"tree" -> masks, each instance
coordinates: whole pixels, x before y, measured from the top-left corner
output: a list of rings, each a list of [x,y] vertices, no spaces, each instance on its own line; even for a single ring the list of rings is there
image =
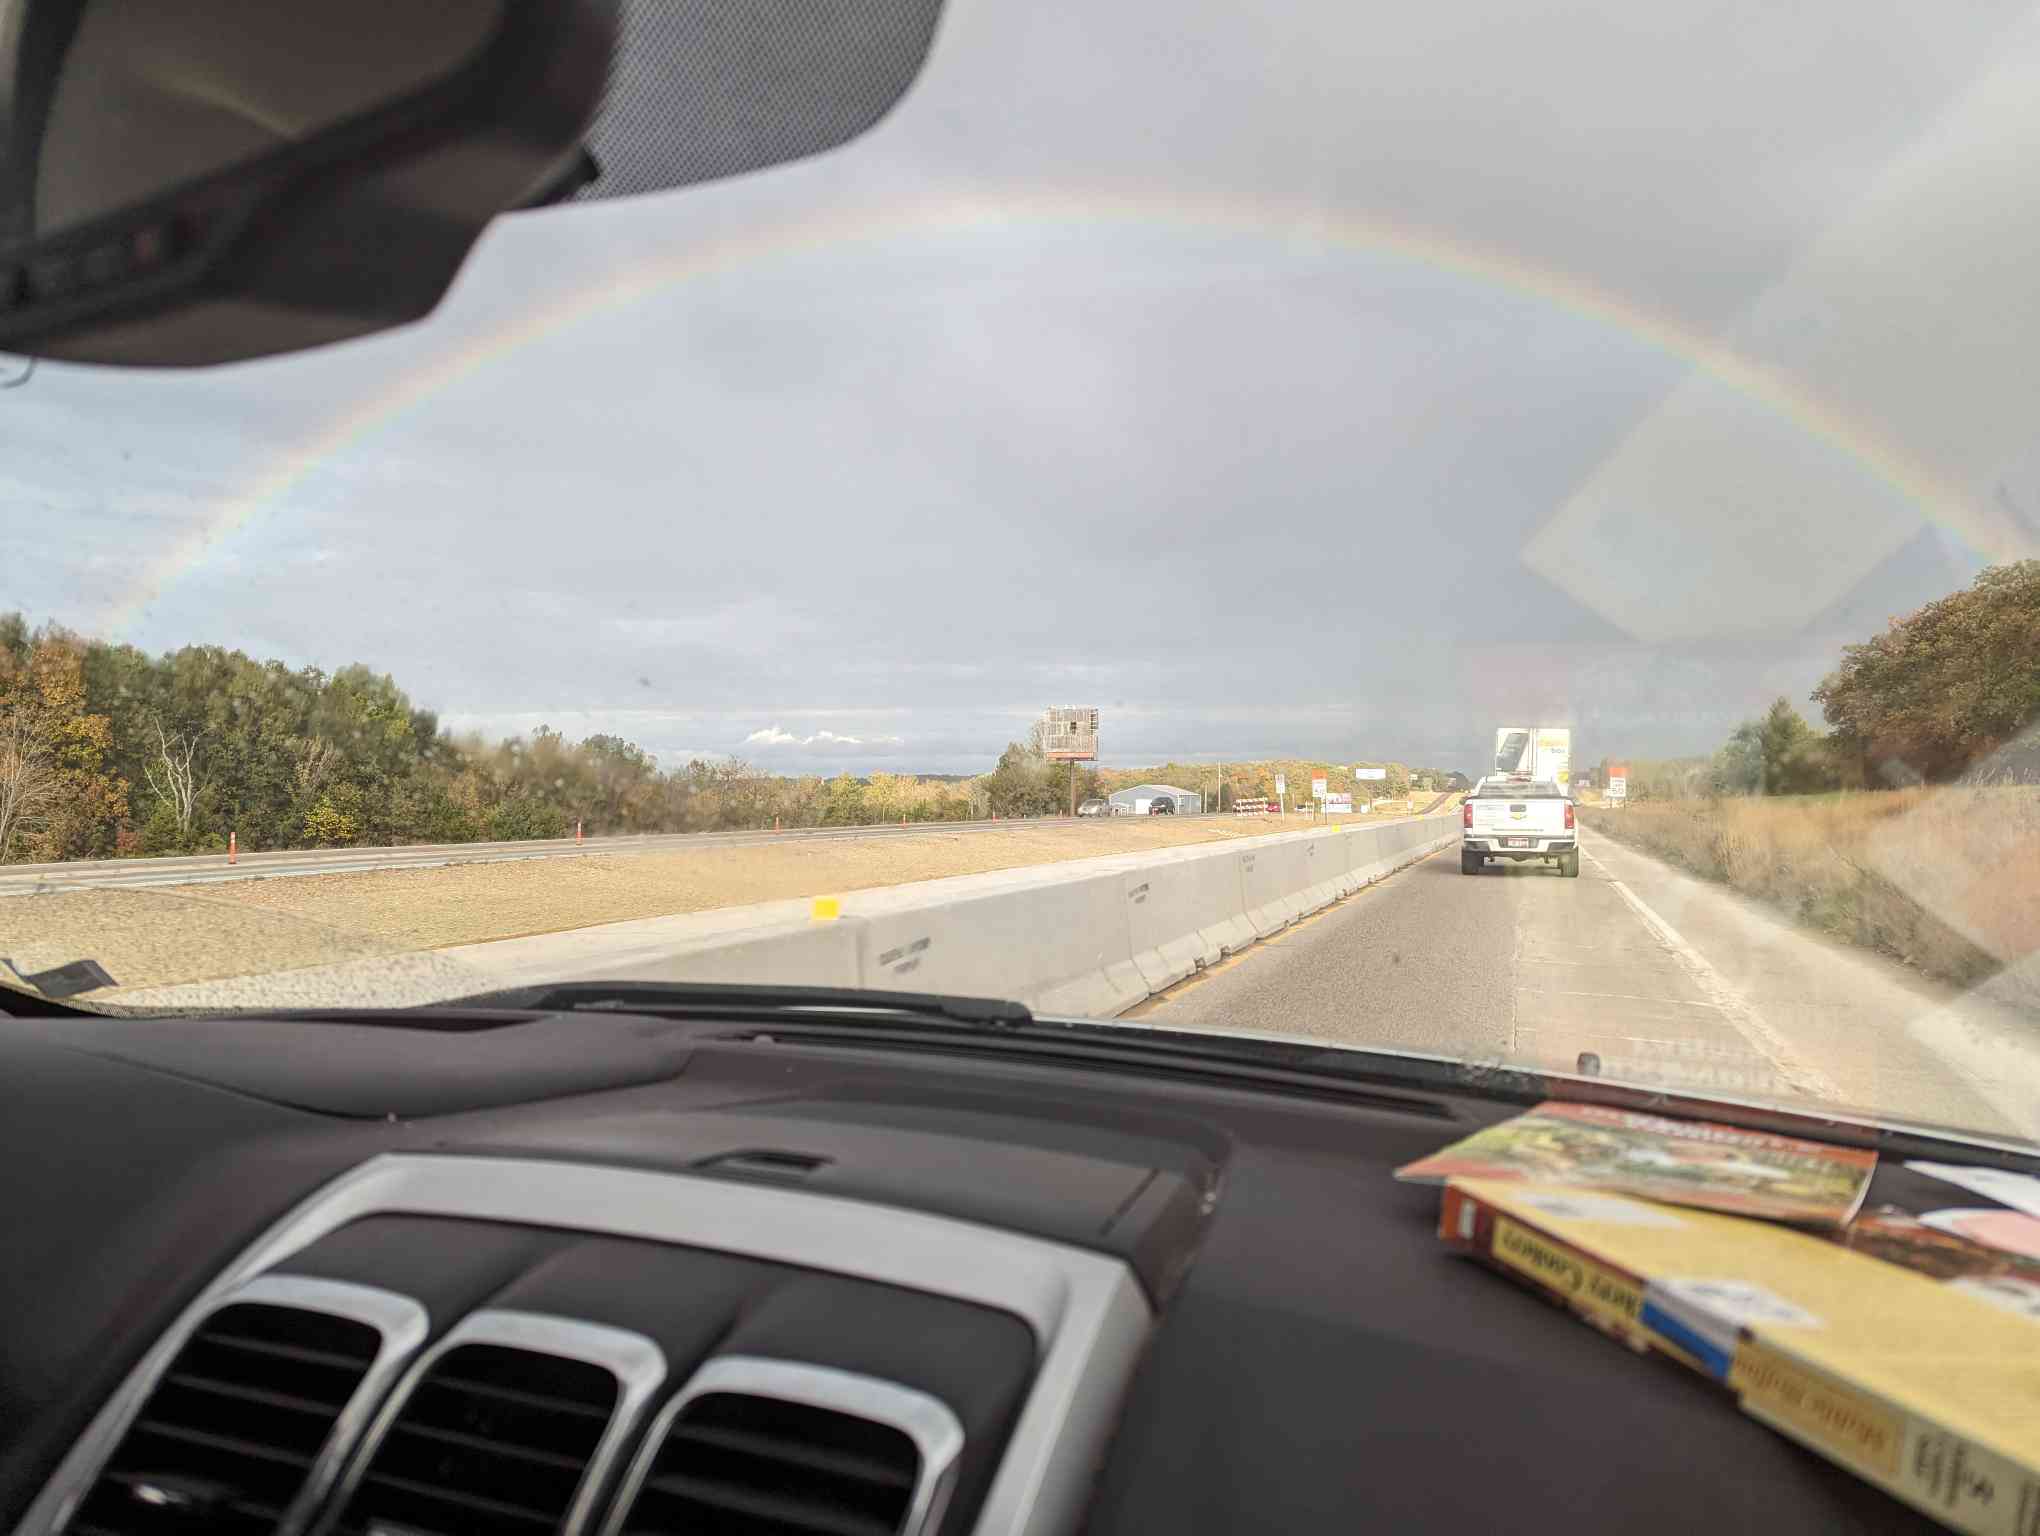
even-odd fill
[[[18,634],[0,635],[0,862],[15,857],[18,850],[33,858],[58,859],[107,850],[114,825],[126,810],[126,784],[103,768],[110,735],[106,717],[87,712],[78,646],[68,636],[51,630],[35,638],[23,656]]]
[[[154,723],[156,757],[145,764],[146,781],[161,803],[167,806],[180,844],[188,844],[201,783],[195,762],[201,738],[196,732],[170,736],[158,718]]]
[[[1003,818],[1052,814],[1063,807],[1069,784],[1067,773],[1054,775],[1039,744],[1040,732],[1038,726],[1033,740],[1029,743],[1011,742],[1003,752],[994,771],[984,780],[990,813]],[[1066,771],[1067,765],[1054,765]]]
[[[1742,723],[1714,759],[1709,780],[1717,793],[1772,795],[1814,793],[1835,787],[1837,777],[1827,743],[1784,697],[1780,695],[1762,717]]]
[[[1883,634],[1844,649],[1840,665],[1812,692],[1834,734],[1836,748],[1860,774],[1873,781],[1944,780],[1960,775],[1976,760],[2006,745],[2040,718],[2040,560],[2027,560],[1983,571],[1970,587],[1892,621]]]

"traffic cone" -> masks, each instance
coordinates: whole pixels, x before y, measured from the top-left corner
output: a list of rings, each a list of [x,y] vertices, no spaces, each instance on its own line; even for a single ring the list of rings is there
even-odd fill
[[[775,815],[774,822],[774,831],[777,832],[781,830],[781,819],[779,815]]]
[[[577,818],[575,840],[577,846],[583,846],[583,825],[581,820]]]
[[[230,830],[230,837],[228,861],[230,865],[237,863],[237,833]]]

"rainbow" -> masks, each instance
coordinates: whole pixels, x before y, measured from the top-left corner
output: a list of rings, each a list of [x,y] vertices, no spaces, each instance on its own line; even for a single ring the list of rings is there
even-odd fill
[[[669,288],[762,263],[912,235],[1004,230],[1018,226],[1123,224],[1284,240],[1370,255],[1457,277],[1564,311],[1695,369],[1836,450],[1994,563],[2033,554],[2032,540],[1995,505],[1981,505],[1801,383],[1710,337],[1567,273],[1522,263],[1432,231],[1335,215],[1304,205],[1199,203],[1122,193],[1041,192],[982,199],[954,198],[899,209],[877,217],[865,211],[777,226],[644,263],[599,286],[521,318],[402,377],[389,389],[361,401],[275,460],[145,568],[108,617],[108,638],[119,637],[163,594],[204,567],[229,541],[281,505],[307,475],[418,405],[539,340],[602,312],[624,308]]]

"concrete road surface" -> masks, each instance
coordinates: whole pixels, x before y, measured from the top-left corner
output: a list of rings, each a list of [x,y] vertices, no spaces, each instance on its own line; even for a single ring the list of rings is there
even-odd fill
[[[1770,910],[1610,841],[1588,835],[1580,877],[1566,880],[1541,865],[1491,866],[1481,876],[1462,876],[1453,848],[1432,856],[1134,1010],[1132,1016],[1165,1028],[1247,1029],[1445,1054],[1508,1065],[1575,1071],[1583,1051],[1598,1055],[1603,1076],[1697,1093],[1770,1100],[2040,1140],[2040,1019],[1925,981],[1892,961],[1807,934]]]

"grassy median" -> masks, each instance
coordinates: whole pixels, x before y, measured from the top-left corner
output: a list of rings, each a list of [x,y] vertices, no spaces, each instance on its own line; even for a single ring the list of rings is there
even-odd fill
[[[1621,810],[1585,809],[1588,827],[1695,874],[1769,902],[1823,933],[1890,955],[1941,979],[1971,987],[2040,950],[2040,792],[2030,788],[1939,788],[1772,798],[1730,797],[1633,804]]]

